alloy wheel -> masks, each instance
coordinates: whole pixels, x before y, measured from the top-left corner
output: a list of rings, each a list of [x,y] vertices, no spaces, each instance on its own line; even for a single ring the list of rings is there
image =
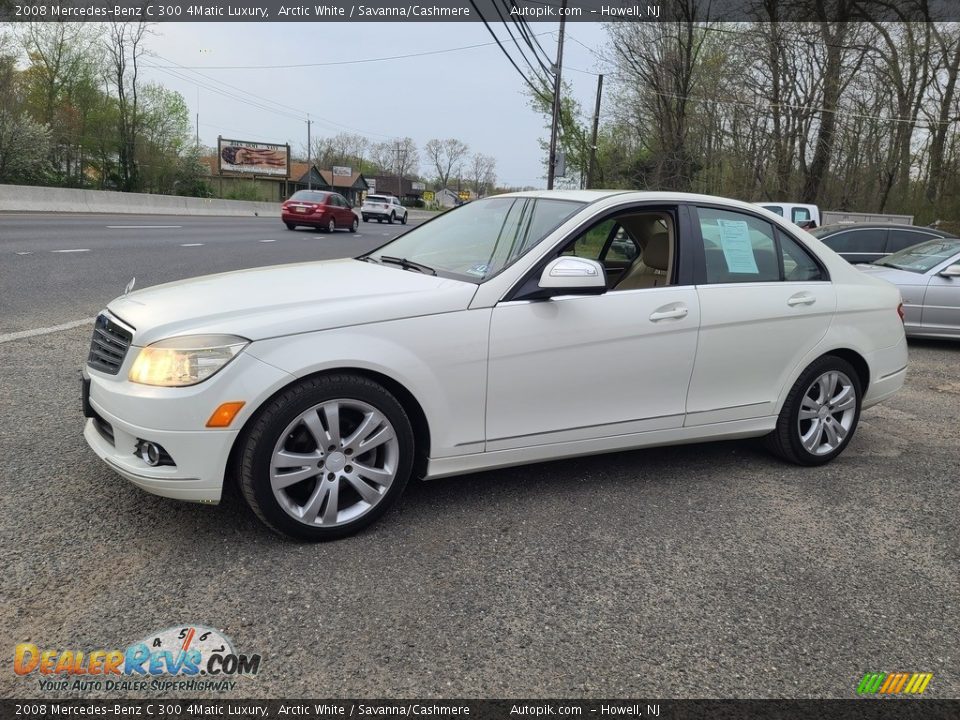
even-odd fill
[[[329,528],[341,526],[369,512],[383,499],[397,475],[400,447],[394,427],[381,411],[362,401],[350,399],[337,399],[314,405],[292,421],[281,435],[273,451],[270,467],[270,484],[274,497],[286,513],[303,524]]]
[[[836,450],[843,444],[855,421],[857,406],[856,390],[852,381],[845,373],[837,370],[830,370],[815,378],[802,397],[797,419],[797,427],[801,443],[808,452],[815,455],[826,455]]]

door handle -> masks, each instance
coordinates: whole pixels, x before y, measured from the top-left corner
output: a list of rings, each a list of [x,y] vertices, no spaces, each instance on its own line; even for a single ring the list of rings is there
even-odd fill
[[[649,317],[650,321],[655,322],[667,319],[680,319],[686,317],[688,313],[687,307],[682,305],[677,306],[667,306],[652,313]]]
[[[788,306],[807,305],[813,305],[816,301],[816,297],[808,293],[801,293],[790,297],[787,301]]]

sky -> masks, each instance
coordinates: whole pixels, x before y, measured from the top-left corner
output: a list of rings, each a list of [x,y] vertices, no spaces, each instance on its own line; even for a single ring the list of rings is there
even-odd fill
[[[158,23],[146,46],[153,55],[142,62],[156,66],[144,69],[144,77],[183,94],[195,123],[198,112],[200,142],[215,147],[218,134],[238,140],[289,143],[294,154],[306,147],[306,117],[309,112],[314,137],[346,132],[360,133],[375,143],[409,135],[421,149],[429,139],[455,137],[467,143],[471,152],[481,152],[496,158],[498,185],[545,187],[544,154],[537,140],[548,138],[547,118],[531,110],[522,79],[496,44],[426,56],[365,63],[299,68],[214,69],[218,66],[297,65],[360,60],[435,51],[494,42],[482,23]],[[564,78],[588,115],[593,113],[597,73],[607,68],[591,50],[602,51],[607,33],[601,24],[568,23],[564,48]],[[555,57],[558,23],[531,23],[549,57]],[[502,26],[497,31],[520,66],[525,69]],[[420,172],[429,178],[435,175],[424,161]],[[211,91],[211,85],[248,102]],[[255,107],[251,102],[279,112]],[[195,68],[199,75],[180,66]]]

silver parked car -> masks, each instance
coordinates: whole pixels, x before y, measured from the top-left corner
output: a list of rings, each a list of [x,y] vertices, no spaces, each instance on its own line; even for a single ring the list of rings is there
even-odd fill
[[[871,276],[886,280],[898,286],[901,292],[905,316],[905,327],[908,337],[960,338],[960,238],[944,238],[920,243],[868,264],[856,266]]]

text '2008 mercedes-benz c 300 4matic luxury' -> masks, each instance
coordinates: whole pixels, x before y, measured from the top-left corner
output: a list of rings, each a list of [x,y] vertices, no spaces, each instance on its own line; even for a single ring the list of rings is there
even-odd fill
[[[284,265],[202,277],[139,290],[112,301],[97,320],[84,376],[85,438],[109,466],[144,490],[178,499],[216,503],[226,480],[236,479],[251,508],[272,528],[299,539],[326,539],[347,535],[375,521],[400,495],[410,477],[437,478],[511,465],[654,445],[764,436],[771,450],[792,463],[815,466],[834,459],[852,439],[861,410],[894,394],[905,382],[907,355],[899,292],[891,285],[863,274],[800,229],[753,205],[707,196],[651,192],[558,191],[508,194],[477,201],[446,213],[357,258]]]

